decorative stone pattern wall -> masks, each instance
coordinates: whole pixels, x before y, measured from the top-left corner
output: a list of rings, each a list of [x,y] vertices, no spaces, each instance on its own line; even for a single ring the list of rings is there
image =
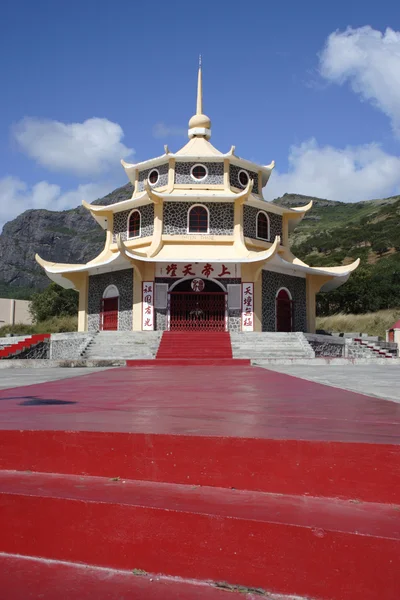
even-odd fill
[[[239,172],[243,170],[248,174],[249,178],[253,180],[254,182],[252,193],[256,194],[260,194],[259,187],[258,175],[256,172],[241,168],[235,165],[230,165],[229,177],[230,181],[230,186],[233,187],[240,188],[244,189],[239,180]]]
[[[118,330],[132,331],[133,283],[133,269],[126,269],[118,271],[89,276],[88,305],[88,331],[99,331],[100,323],[100,316],[103,294],[106,288],[110,285],[114,285],[118,288],[120,296],[119,303]]]
[[[241,309],[230,309],[228,312],[228,330],[236,332],[241,330]],[[163,309],[155,308],[155,329],[159,331],[163,331],[167,329],[167,309]],[[226,292],[228,284],[241,284],[241,278],[228,278],[224,279],[220,278],[216,278],[217,281],[223,285]],[[155,283],[167,283],[170,287],[180,278],[155,278]]]
[[[345,354],[345,342],[344,338],[340,338],[332,336],[328,336],[319,334],[312,334],[306,333],[305,336],[308,342],[314,350],[316,357],[343,357]]]
[[[163,233],[171,235],[183,235],[187,234],[188,220],[188,212],[191,206],[199,204],[195,202],[165,202],[163,209]],[[234,207],[233,203],[217,203],[203,202],[202,205],[208,208],[209,212],[209,235],[232,235],[234,224]]]
[[[68,333],[52,334],[50,341],[50,358],[56,360],[65,359],[78,360],[92,339],[95,335],[92,333],[74,332],[72,333]]]
[[[159,178],[157,184],[153,187],[156,189],[160,187],[166,186],[168,183],[168,175],[169,167],[168,163],[164,163],[164,164],[144,170],[139,172],[138,181],[138,185],[137,189],[139,192],[144,190],[144,183],[146,179],[148,179],[149,174],[153,169],[157,169],[159,173]]]
[[[276,294],[281,287],[287,288],[291,294],[294,304],[294,316],[293,331],[301,331],[305,332],[307,330],[306,307],[306,279],[285,274],[264,270],[262,272],[262,331],[275,331],[276,307]]]
[[[257,238],[257,215],[260,209],[252,206],[243,206],[243,224],[244,236],[255,239]],[[273,242],[278,234],[282,239],[282,216],[264,210],[268,215],[270,222],[270,241]]]
[[[215,162],[217,163],[207,162],[203,163],[197,162],[176,162],[175,169],[175,184],[194,185],[203,184],[216,185],[223,185],[224,181],[224,166],[223,162]],[[208,174],[206,178],[202,180],[197,180],[191,177],[191,168],[197,164],[202,164],[207,168]]]
[[[147,205],[142,206],[137,209],[141,215],[141,224],[140,237],[152,236],[154,228],[154,204],[152,203]],[[114,214],[113,229],[113,242],[116,243],[117,234],[121,234],[122,241],[127,241],[128,218],[132,211],[131,210],[119,212]],[[133,239],[138,239],[137,237]]]

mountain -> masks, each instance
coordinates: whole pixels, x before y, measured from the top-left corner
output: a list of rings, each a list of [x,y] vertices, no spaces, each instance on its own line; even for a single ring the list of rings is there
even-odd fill
[[[346,203],[293,194],[287,194],[273,201],[287,207],[304,205],[313,200],[313,207],[291,235],[292,252],[312,266],[332,266],[349,263],[360,256],[362,263],[347,284],[334,292],[319,297],[318,306],[320,314],[339,311],[348,312],[361,312],[400,305],[400,196],[352,203]],[[46,259],[57,262],[76,263],[85,262],[95,257],[104,245],[105,234],[86,209],[79,207],[75,209],[59,212],[44,210],[28,210],[4,226],[0,239],[0,297],[28,297],[36,290],[46,287],[50,282],[34,258],[36,252]],[[94,203],[102,205],[118,202],[131,196],[132,188],[129,183]]]
[[[0,297],[28,297],[36,290],[46,288],[49,284],[49,280],[42,269],[36,262],[34,257],[37,252],[42,258],[56,262],[81,263],[93,259],[104,247],[105,233],[85,208],[80,207],[73,209],[59,212],[40,209],[26,211],[13,220],[5,224],[0,239]],[[94,202],[96,204],[108,204],[115,203],[128,198],[132,195],[132,185],[128,184],[114,191],[103,198]]]

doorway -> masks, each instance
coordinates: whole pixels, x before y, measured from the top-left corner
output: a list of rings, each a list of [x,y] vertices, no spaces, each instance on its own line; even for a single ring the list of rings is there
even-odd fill
[[[102,302],[101,311],[100,326],[100,330],[107,331],[118,330],[118,322],[119,300],[119,292],[115,285],[109,285],[106,289],[103,295]]]
[[[278,292],[276,296],[276,331],[281,332],[293,332],[293,301],[289,292],[286,288],[281,288]]]
[[[195,279],[193,280],[184,280],[174,287],[173,291],[170,292],[170,331],[225,331],[226,327],[226,294],[217,283],[209,280],[201,280]],[[197,285],[192,284],[197,281]],[[199,281],[203,283],[198,284]]]

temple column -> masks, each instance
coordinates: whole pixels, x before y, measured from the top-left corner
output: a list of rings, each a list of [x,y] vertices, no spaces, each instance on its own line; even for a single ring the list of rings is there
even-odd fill
[[[307,321],[307,333],[315,333],[316,325],[316,303],[315,298],[316,294],[315,287],[315,278],[311,275],[307,274],[306,281],[306,287]]]
[[[81,332],[87,331],[87,322],[88,300],[88,284],[89,280],[88,273],[83,273],[81,283],[79,290],[78,318],[78,331]]]
[[[307,326],[307,333],[315,333],[316,327],[316,293],[318,293],[323,285],[328,282],[332,278],[328,276],[322,276],[307,274],[306,278],[306,282]]]
[[[137,267],[134,267],[133,272],[133,304],[132,323],[132,327],[133,331],[142,331],[142,286],[143,278],[141,269]]]

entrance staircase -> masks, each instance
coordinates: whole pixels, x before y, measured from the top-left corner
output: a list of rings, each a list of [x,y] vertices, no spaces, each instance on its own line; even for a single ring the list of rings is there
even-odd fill
[[[137,332],[129,331],[101,331],[96,334],[86,348],[81,358],[92,360],[127,360],[154,359],[159,345],[162,332],[152,331]]]
[[[232,600],[264,598],[278,599],[262,590],[322,600],[392,600],[399,598],[399,485],[395,446],[183,435],[167,435],[72,431],[2,431],[0,465],[0,597],[9,600],[31,598],[80,600],[132,598],[139,600]]]
[[[226,366],[231,365],[249,365],[250,361],[247,359],[238,360],[233,358],[230,334],[226,332],[179,332],[169,331],[163,333],[161,341],[156,357],[156,364],[175,365],[222,365]]]
[[[251,333],[231,333],[232,350],[234,358],[248,358],[255,364],[263,364],[263,361],[269,361],[275,359],[306,359],[315,358],[315,353],[303,334],[300,332],[289,333],[277,332],[253,332]]]

